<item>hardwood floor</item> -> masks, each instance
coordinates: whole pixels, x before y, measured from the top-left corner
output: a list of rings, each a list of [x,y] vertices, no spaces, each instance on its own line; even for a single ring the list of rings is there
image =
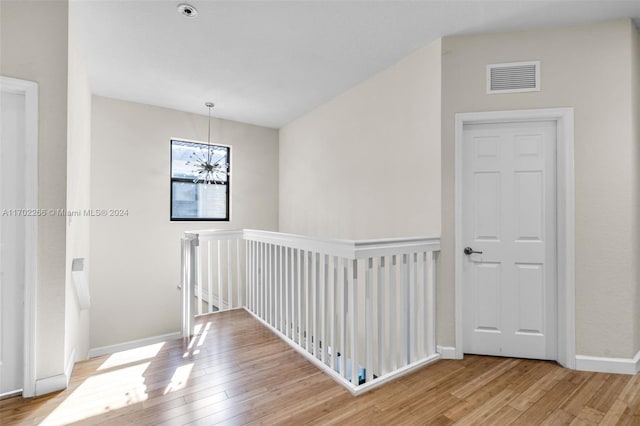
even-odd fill
[[[212,314],[198,319],[204,330],[190,345],[181,339],[77,363],[68,389],[53,395],[27,400],[11,398],[0,401],[0,425],[26,424],[189,425],[236,424],[354,424],[371,425],[428,424],[432,425],[461,424],[504,424],[640,425],[640,375],[632,376],[571,371],[550,362],[476,356],[466,356],[463,361],[442,360],[357,398],[352,397],[346,390],[308,362],[243,310]]]

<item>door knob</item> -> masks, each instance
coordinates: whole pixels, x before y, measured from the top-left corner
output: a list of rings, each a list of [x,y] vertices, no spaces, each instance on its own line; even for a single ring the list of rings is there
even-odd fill
[[[463,251],[465,255],[477,254],[481,254],[484,252],[480,251],[475,251],[470,247],[465,247]]]

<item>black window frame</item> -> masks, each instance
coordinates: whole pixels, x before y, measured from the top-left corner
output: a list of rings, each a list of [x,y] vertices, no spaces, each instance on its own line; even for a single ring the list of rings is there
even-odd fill
[[[223,148],[227,150],[227,178],[226,183],[218,184],[227,186],[226,195],[226,205],[225,218],[182,217],[174,217],[173,214],[173,182],[194,183],[193,179],[185,178],[173,178],[173,146],[174,142],[177,142],[196,145],[201,145],[205,147],[209,145],[207,143],[185,139],[172,138],[170,141],[170,162],[169,166],[170,188],[170,197],[169,201],[170,205],[170,222],[230,222],[230,204],[231,182],[231,146],[219,144],[210,144],[212,146]],[[199,183],[199,185],[206,185],[203,183]]]

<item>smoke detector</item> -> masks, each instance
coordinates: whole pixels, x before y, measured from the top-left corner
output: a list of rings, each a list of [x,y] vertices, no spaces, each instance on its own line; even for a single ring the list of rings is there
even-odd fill
[[[179,13],[187,17],[193,18],[197,16],[198,16],[198,12],[196,8],[194,6],[184,3],[183,4],[179,4],[177,7],[178,13]]]

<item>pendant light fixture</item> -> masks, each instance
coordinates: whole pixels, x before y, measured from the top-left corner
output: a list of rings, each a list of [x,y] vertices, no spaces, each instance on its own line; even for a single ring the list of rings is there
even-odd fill
[[[206,102],[205,106],[209,109],[208,114],[208,134],[206,150],[202,150],[194,151],[191,155],[191,160],[185,164],[193,165],[193,173],[196,177],[193,180],[194,183],[214,184],[222,184],[228,172],[228,164],[226,161],[226,155],[222,155],[216,159],[215,145],[211,145],[211,111],[214,106],[214,102]]]

